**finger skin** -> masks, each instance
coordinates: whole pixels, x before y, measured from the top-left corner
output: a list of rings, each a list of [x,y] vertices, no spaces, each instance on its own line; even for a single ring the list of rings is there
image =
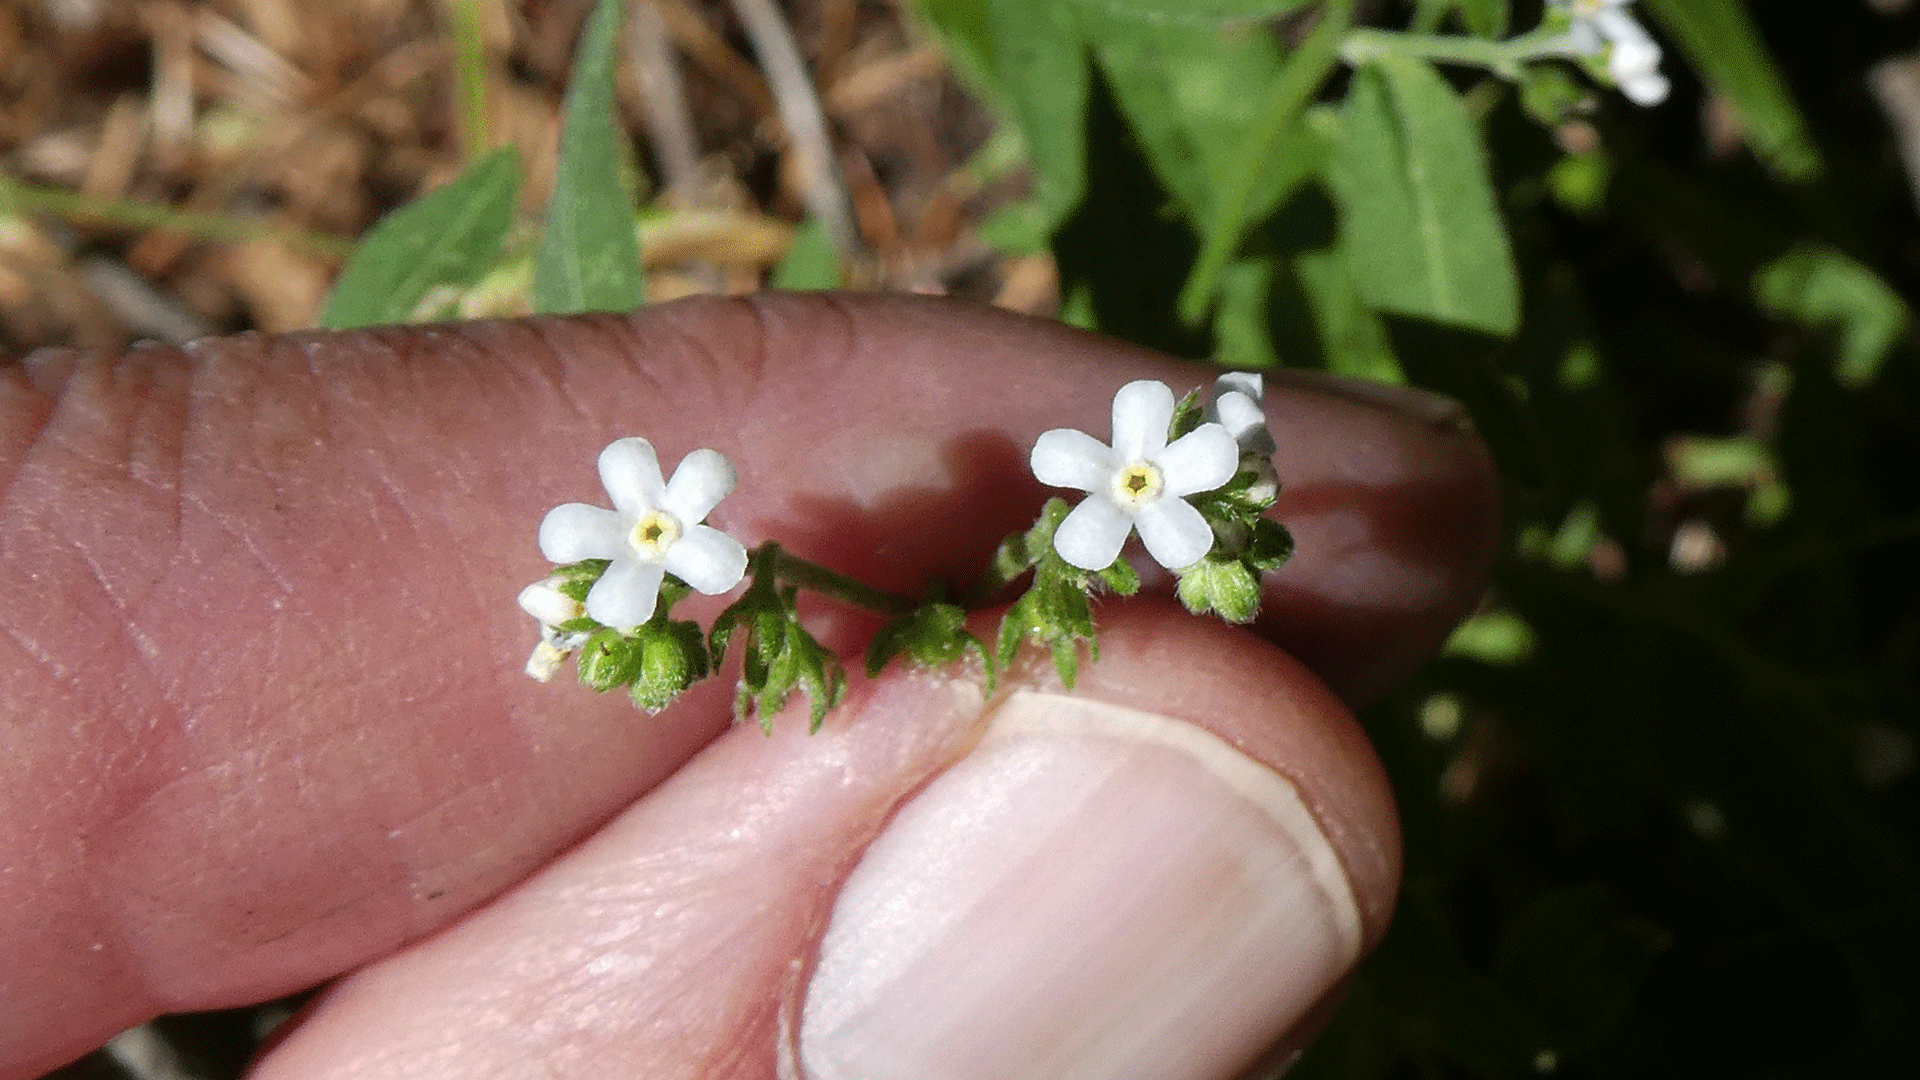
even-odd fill
[[[400,1080],[627,1075],[708,1080],[770,1080],[791,1051],[809,966],[842,881],[900,804],[972,747],[1001,697],[987,701],[976,683],[892,670],[873,683],[860,682],[818,735],[806,735],[803,708],[782,717],[771,740],[750,728],[734,730],[595,836],[486,908],[429,940],[343,980],[260,1067],[255,1080],[302,1080],[374,1076]],[[1077,694],[1199,725],[1292,781],[1332,842],[1357,898],[1369,947],[1385,929],[1399,872],[1398,836],[1388,783],[1345,706],[1299,664],[1254,637],[1158,605],[1107,610],[1101,661],[1085,670]],[[1018,673],[1011,682],[1064,692],[1043,662]]]
[[[914,593],[931,574],[970,575],[1047,494],[1025,471],[1025,452],[1040,431],[1066,424],[1102,434],[1112,390],[1134,377],[1168,377],[1182,391],[1203,377],[1156,355],[1049,324],[924,298],[777,297],[670,304],[633,315],[232,339],[114,354],[41,353],[0,378],[0,912],[0,1077],[34,1076],[154,1012],[254,1001],[318,981],[445,924],[591,831],[725,730],[728,688],[709,682],[654,720],[620,700],[520,676],[533,631],[512,597],[545,569],[532,540],[542,514],[562,501],[602,502],[592,456],[617,436],[646,434],[669,463],[704,445],[734,460],[741,485],[710,521],[750,545],[766,538],[883,586]],[[1333,394],[1276,389],[1267,395],[1301,554],[1274,585],[1265,631],[1302,651],[1333,686],[1364,695],[1430,648],[1476,596],[1494,526],[1492,484],[1478,441],[1449,423],[1411,423]],[[872,623],[850,619],[831,640],[847,647]],[[707,617],[725,601],[695,597],[685,611]]]

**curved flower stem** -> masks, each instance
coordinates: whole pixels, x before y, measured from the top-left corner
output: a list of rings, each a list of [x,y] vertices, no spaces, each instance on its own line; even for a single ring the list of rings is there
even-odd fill
[[[820,564],[795,556],[771,540],[753,552],[756,563],[763,551],[771,549],[774,571],[783,583],[831,597],[849,605],[883,615],[902,615],[915,610],[918,605],[915,601],[874,587],[834,571]]]
[[[1572,58],[1580,55],[1565,32],[1543,28],[1503,41],[1494,41],[1466,36],[1407,33],[1362,28],[1350,31],[1341,42],[1340,55],[1349,65],[1358,65],[1378,56],[1395,55],[1484,68],[1510,80],[1518,79],[1524,64],[1530,61],[1549,58]]]

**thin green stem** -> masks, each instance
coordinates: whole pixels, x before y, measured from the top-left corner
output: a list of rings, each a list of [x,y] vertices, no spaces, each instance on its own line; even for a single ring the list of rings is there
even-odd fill
[[[883,615],[901,615],[911,612],[919,606],[916,601],[877,588],[790,553],[776,543],[770,541],[755,553],[756,559],[762,551],[771,547],[773,568],[779,579],[784,583],[834,598],[844,603]]]
[[[970,610],[988,601],[1029,569],[1031,564],[1013,565],[1017,561],[997,556],[966,591],[960,599],[960,606]],[[1001,550],[1006,550],[1004,543]],[[1016,538],[1022,534],[1015,533]]]
[[[228,242],[242,242],[263,238],[283,241],[336,257],[345,257],[353,249],[353,242],[345,237],[288,228],[230,216],[185,212],[163,205],[124,200],[102,200],[71,191],[21,182],[0,174],[0,214],[36,210],[64,218],[135,229],[169,229],[198,239]]]
[[[1270,95],[1249,127],[1246,149],[1221,190],[1203,235],[1204,243],[1178,299],[1179,315],[1190,324],[1199,324],[1213,304],[1220,277],[1239,248],[1260,182],[1274,161],[1284,156],[1297,122],[1339,60],[1339,48],[1348,38],[1353,16],[1353,0],[1332,0],[1324,6],[1318,24],[1289,58]]]
[[[490,148],[490,137],[487,128],[485,77],[486,60],[478,0],[453,0],[451,18],[456,64],[457,90],[463,139],[468,160],[478,159]]]
[[[1484,68],[1512,81],[1519,78],[1526,63],[1538,59],[1575,57],[1579,55],[1565,32],[1543,28],[1503,41],[1492,41],[1468,36],[1407,33],[1361,28],[1350,31],[1341,42],[1340,55],[1349,65],[1358,65],[1379,56],[1392,55]]]

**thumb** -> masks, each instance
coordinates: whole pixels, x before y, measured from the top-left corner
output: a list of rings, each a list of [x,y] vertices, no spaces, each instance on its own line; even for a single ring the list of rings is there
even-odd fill
[[[771,739],[748,727],[731,731],[601,833],[461,924],[343,981],[261,1067],[261,1076],[503,1077],[608,1075],[842,1079],[1230,1077],[1300,1036],[1299,1028],[1384,927],[1398,873],[1398,839],[1384,777],[1344,706],[1304,669],[1253,636],[1142,604],[1106,612],[1101,655],[1069,693],[1036,667],[986,701],[974,684],[900,673],[859,685],[815,737],[798,716],[781,718]]]

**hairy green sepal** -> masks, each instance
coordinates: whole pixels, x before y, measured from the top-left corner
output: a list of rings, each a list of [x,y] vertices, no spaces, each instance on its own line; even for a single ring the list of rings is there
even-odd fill
[[[1002,670],[1011,664],[1021,644],[1029,640],[1047,647],[1063,684],[1071,690],[1076,680],[1080,648],[1084,644],[1090,661],[1099,658],[1089,596],[1106,591],[1130,596],[1140,585],[1131,565],[1120,559],[1103,571],[1085,571],[1066,563],[1053,548],[1053,535],[1071,508],[1062,498],[1048,500],[1033,528],[1004,542],[996,559],[996,572],[1020,563],[1033,570],[1033,580],[1027,591],[1010,607],[1000,623],[995,657]]]
[[[752,582],[743,596],[717,616],[709,639],[712,661],[717,667],[736,634],[744,632],[743,672],[734,704],[737,720],[753,711],[764,731],[771,735],[772,716],[783,707],[794,688],[805,690],[811,702],[810,731],[818,731],[828,710],[845,696],[845,677],[839,661],[800,625],[796,611],[797,588],[777,586],[778,545],[768,543],[755,550],[750,567]]]
[[[893,659],[902,656],[918,668],[927,669],[947,665],[962,659],[970,650],[980,657],[986,676],[984,692],[990,694],[996,684],[997,668],[994,657],[978,637],[966,629],[967,612],[957,605],[936,601],[927,603],[885,625],[876,635],[865,653],[865,668],[869,677],[877,675]]]

